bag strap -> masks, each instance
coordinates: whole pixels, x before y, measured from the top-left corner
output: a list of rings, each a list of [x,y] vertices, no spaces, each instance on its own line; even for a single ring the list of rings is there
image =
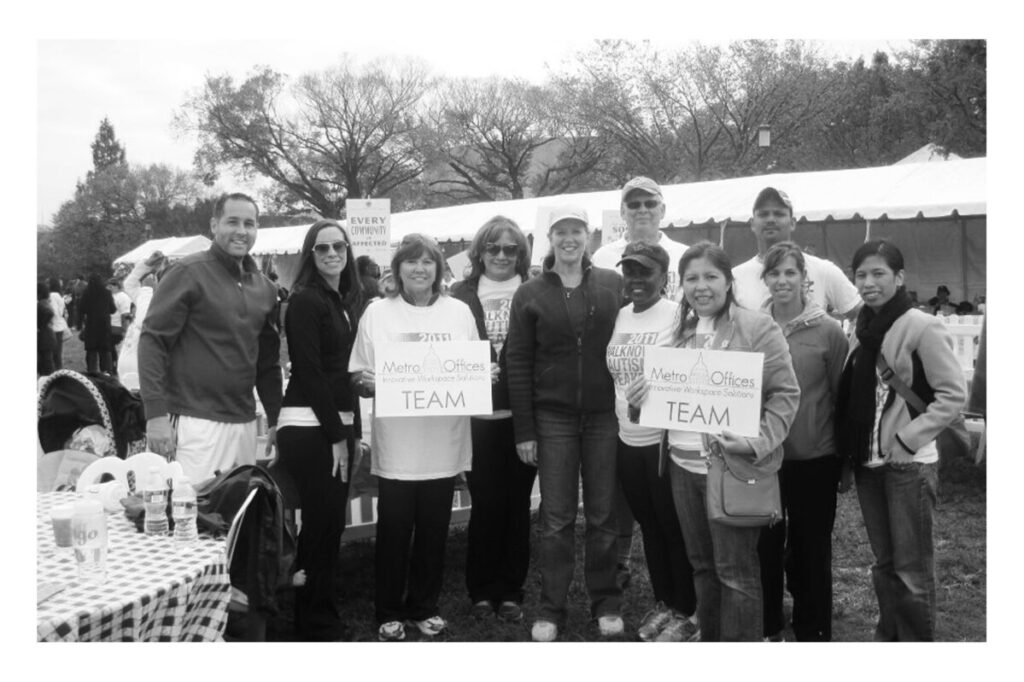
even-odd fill
[[[927,408],[924,402],[892,369],[887,363],[880,351],[877,356],[876,365],[882,381],[895,390],[905,401],[919,413],[923,414]]]

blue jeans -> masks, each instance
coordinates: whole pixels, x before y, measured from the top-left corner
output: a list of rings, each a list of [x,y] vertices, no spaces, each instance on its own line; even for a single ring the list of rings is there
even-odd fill
[[[932,516],[936,498],[938,464],[912,464],[895,467],[887,464],[877,468],[858,467],[855,472],[857,492],[868,537],[875,559],[872,569],[872,577],[879,605],[879,618],[874,637],[875,641],[934,641],[936,602],[932,529]]]
[[[619,533],[614,512],[616,489],[616,452],[618,425],[614,412],[587,414],[569,414],[539,410],[534,415],[537,434],[538,470],[541,497],[540,514],[541,531],[539,561],[542,585],[539,617],[560,624],[566,621],[566,602],[574,571],[574,531],[579,502],[580,478],[582,474],[584,516],[586,521],[584,574],[593,616],[620,614],[622,593],[616,582],[617,542]]]
[[[697,613],[702,641],[762,641],[762,595],[757,548],[761,527],[740,528],[709,521],[706,508],[707,475],[692,473],[670,461],[669,466],[673,496],[688,556],[693,569],[693,575],[697,596]]]

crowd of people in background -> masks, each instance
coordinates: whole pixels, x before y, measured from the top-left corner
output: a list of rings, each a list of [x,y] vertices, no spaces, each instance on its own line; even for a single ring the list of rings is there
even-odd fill
[[[355,257],[347,230],[334,220],[320,220],[308,228],[291,292],[262,274],[250,254],[260,221],[257,203],[244,194],[226,194],[215,203],[210,248],[172,263],[156,252],[122,278],[40,282],[37,291],[37,374],[61,368],[63,338],[77,330],[85,348],[87,371],[120,375],[145,403],[149,449],[179,461],[193,483],[257,457],[255,391],[268,419],[267,448],[297,483],[303,519],[295,568],[306,575],[296,597],[296,630],[306,640],[344,639],[344,604],[338,605],[335,581],[349,485],[365,427],[359,400],[375,398],[375,348],[386,342],[485,340],[490,348],[493,412],[471,417],[372,417],[371,471],[379,484],[374,577],[379,640],[402,641],[411,627],[432,638],[449,627],[439,607],[453,491],[463,474],[472,495],[464,587],[473,618],[520,622],[530,613],[533,641],[554,642],[567,629],[580,498],[584,522],[583,573],[590,614],[602,638],[625,635],[624,606],[633,524],[640,527],[653,598],[634,630],[641,641],[778,641],[784,638],[783,593],[793,595],[791,629],[799,642],[832,639],[832,535],[838,496],[855,485],[874,560],[872,578],[880,612],[874,639],[922,641],[935,637],[935,593],[932,521],[937,470],[936,436],[959,414],[967,394],[948,331],[932,314],[959,313],[944,285],[924,307],[906,290],[903,254],[890,241],[870,240],[854,254],[852,283],[842,269],[795,244],[793,203],[783,190],[767,187],[754,198],[751,220],[758,254],[735,266],[723,248],[707,241],[688,246],[669,239],[657,229],[666,210],[660,186],[641,176],[622,186],[620,208],[627,232],[589,256],[589,215],[576,205],[557,206],[547,220],[548,254],[532,269],[530,244],[516,222],[497,215],[482,225],[470,243],[466,276],[454,282],[438,243],[424,234],[407,235],[384,270],[368,256]],[[638,420],[650,389],[638,345],[760,353],[764,356],[758,436],[643,427]],[[774,526],[732,526],[710,518],[707,507],[709,473],[717,468],[779,478],[783,513]],[[525,604],[530,551],[530,495],[539,480],[539,603]],[[928,405],[921,413],[890,389],[890,374],[914,388]],[[285,388],[279,357],[282,333],[286,336],[290,374]],[[853,323],[849,339],[837,320]]]

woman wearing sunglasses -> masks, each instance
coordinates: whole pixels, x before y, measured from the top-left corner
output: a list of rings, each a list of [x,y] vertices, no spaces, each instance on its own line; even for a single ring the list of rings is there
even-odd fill
[[[466,303],[473,312],[480,337],[490,341],[492,364],[498,368],[498,382],[492,386],[493,413],[472,418],[472,470],[466,475],[473,503],[468,529],[466,580],[474,618],[481,619],[492,615],[509,622],[522,620],[523,585],[527,576],[529,560],[530,498],[537,470],[521,462],[517,456],[509,399],[504,349],[513,294],[528,277],[530,246],[516,222],[502,216],[494,216],[478,230],[468,250],[471,271],[466,279],[455,284],[451,291],[453,297]]]
[[[306,573],[306,584],[297,589],[295,605],[295,626],[303,640],[339,640],[346,634],[336,607],[335,578],[340,540],[344,527],[351,457],[357,450],[361,436],[358,401],[349,388],[348,363],[357,328],[357,316],[362,307],[362,293],[348,236],[337,222],[325,219],[312,224],[304,239],[298,272],[285,319],[291,373],[278,422],[277,441],[281,465],[295,482],[300,494],[302,525],[298,540],[296,567]]]
[[[438,605],[443,582],[444,558],[456,476],[471,468],[471,433],[469,416],[420,416],[380,417],[373,415],[371,473],[379,478],[378,515],[375,549],[375,599],[380,641],[400,641],[406,638],[406,625],[416,628],[423,636],[432,637],[443,633],[448,625],[440,614]],[[477,341],[480,337],[472,312],[466,304],[442,293],[445,260],[438,244],[425,234],[407,234],[390,261],[395,284],[385,297],[370,304],[363,316],[349,366],[361,398],[375,395],[375,345],[385,342],[415,343],[425,352],[430,348],[425,338],[436,341]]]

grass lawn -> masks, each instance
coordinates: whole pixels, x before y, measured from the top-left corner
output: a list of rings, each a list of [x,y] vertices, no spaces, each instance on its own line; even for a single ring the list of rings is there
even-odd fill
[[[938,622],[937,637],[940,641],[986,641],[986,467],[961,460],[941,464],[939,502],[935,515],[935,529]],[[840,497],[834,536],[834,604],[833,635],[835,641],[870,641],[878,613],[870,576],[872,557],[854,491]],[[530,574],[526,586],[526,619],[522,624],[506,625],[493,619],[480,623],[470,618],[464,576],[466,549],[466,528],[454,526],[447,543],[445,582],[440,610],[451,626],[448,635],[438,639],[450,641],[529,641],[529,624],[539,599],[539,575],[536,567],[537,527],[534,523]],[[340,587],[339,608],[348,625],[353,641],[376,641],[373,599],[373,541],[343,543],[338,580]],[[582,577],[583,516],[577,520],[576,574],[570,593],[569,625],[559,639],[567,641],[597,641],[596,627],[591,620]],[[626,592],[624,605],[627,639],[632,639],[640,618],[653,602],[638,531],[634,538],[633,579]],[[268,639],[291,640],[291,596],[285,593],[283,611],[269,623]],[[64,341],[65,368],[84,371],[84,352],[77,338]],[[792,631],[786,631],[787,640],[793,641]]]

